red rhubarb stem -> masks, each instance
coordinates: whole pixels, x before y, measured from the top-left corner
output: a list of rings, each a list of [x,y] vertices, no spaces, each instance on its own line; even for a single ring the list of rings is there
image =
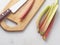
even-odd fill
[[[52,20],[47,29],[47,30],[43,36],[43,39],[46,40],[49,35],[50,32],[52,28],[52,26],[54,22],[55,16],[54,16]]]
[[[33,5],[35,1],[36,0],[32,0],[25,6],[27,6],[26,11],[25,9],[20,18],[22,21],[27,15],[33,6]]]

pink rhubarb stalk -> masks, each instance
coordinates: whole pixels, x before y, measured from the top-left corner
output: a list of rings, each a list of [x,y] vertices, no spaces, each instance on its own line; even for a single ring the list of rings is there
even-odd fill
[[[48,27],[47,30],[43,36],[42,36],[45,41],[49,35],[50,32],[53,24],[54,23],[55,15]]]
[[[20,20],[21,18],[21,21],[25,18],[31,9],[35,1],[36,0],[32,0],[25,6],[27,7],[26,10],[25,9],[21,15]]]

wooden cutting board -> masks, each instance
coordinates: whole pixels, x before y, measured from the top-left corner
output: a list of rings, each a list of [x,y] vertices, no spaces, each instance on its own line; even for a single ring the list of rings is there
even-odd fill
[[[35,0],[34,4],[32,8],[24,20],[21,22],[19,17],[21,13],[21,11],[23,11],[28,3],[29,3],[29,1],[32,1],[30,0],[28,0],[28,1],[27,3],[22,6],[17,12],[18,13],[12,14],[11,13],[8,17],[7,15],[7,19],[9,19],[11,21],[16,23],[16,26],[12,27],[11,27],[6,24],[6,20],[4,20],[1,22],[1,26],[4,30],[8,31],[12,31],[10,32],[15,31],[23,31],[29,23],[31,20],[35,15],[44,2],[46,0]],[[18,1],[19,0],[11,0],[4,10],[3,11],[7,9]]]

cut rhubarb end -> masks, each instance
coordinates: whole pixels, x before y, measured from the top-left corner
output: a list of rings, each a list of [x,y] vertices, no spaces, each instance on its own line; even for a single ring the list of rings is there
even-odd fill
[[[39,33],[42,35],[45,33],[41,32]]]
[[[41,38],[44,38],[42,39],[46,41],[46,37],[45,36]]]
[[[56,0],[56,4],[58,4],[58,0]]]

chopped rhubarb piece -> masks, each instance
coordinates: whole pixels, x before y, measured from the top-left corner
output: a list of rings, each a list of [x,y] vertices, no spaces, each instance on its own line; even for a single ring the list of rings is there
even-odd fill
[[[33,5],[35,1],[36,0],[31,0],[26,6],[26,11],[25,9],[21,15],[20,20],[21,18],[21,21],[25,18],[33,6]]]

